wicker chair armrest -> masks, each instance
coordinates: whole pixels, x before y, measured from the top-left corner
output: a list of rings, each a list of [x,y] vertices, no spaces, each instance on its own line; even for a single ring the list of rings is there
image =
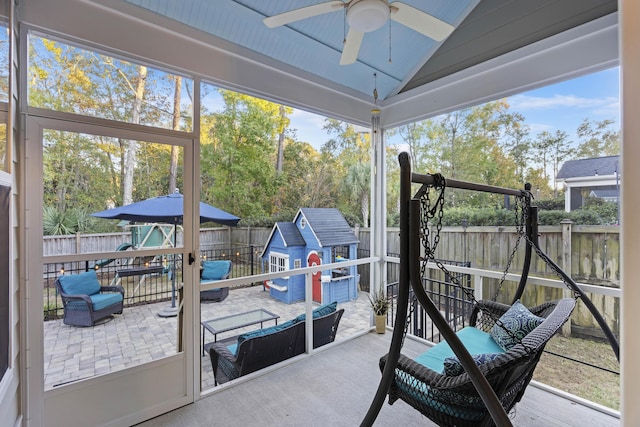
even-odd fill
[[[228,350],[225,343],[215,342],[210,345],[208,350],[212,365],[214,377],[215,385],[227,382],[240,376],[236,356]]]
[[[102,292],[120,292],[124,297],[124,290],[123,286],[102,286],[100,290]]]
[[[214,354],[217,362],[219,357],[223,357],[229,361],[233,363],[237,363],[237,356],[230,352],[225,343],[220,342],[216,342],[211,344],[209,348],[209,352],[211,356],[213,363]]]
[[[84,301],[91,306],[92,302],[89,296],[85,294],[65,294],[61,292],[60,295],[63,298],[69,300],[74,299],[78,300],[82,300]]]
[[[418,363],[402,354],[400,355],[397,366],[398,369],[422,382],[432,388],[444,390],[454,390],[458,392],[469,392],[476,393],[475,388],[472,383],[470,377],[466,372],[460,375],[452,376],[437,372],[423,365]],[[478,367],[482,374],[491,382],[492,377],[514,364],[519,364],[524,362],[527,358],[526,350],[522,346],[518,346],[499,357]],[[380,369],[383,369],[386,362],[387,354],[380,359]]]
[[[474,304],[472,312],[470,316],[470,325],[482,330],[486,331],[492,327],[496,320],[500,318],[511,306],[504,304],[488,300],[481,300]],[[488,321],[488,323],[486,319],[492,319]],[[479,320],[481,324],[477,324]]]

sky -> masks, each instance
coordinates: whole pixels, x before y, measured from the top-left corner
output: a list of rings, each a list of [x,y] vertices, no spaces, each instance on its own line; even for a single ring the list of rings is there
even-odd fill
[[[520,113],[525,117],[525,122],[530,128],[532,137],[543,131],[553,132],[560,130],[565,131],[573,142],[578,143],[576,130],[586,117],[594,121],[609,119],[615,120],[615,126],[619,129],[620,122],[619,99],[619,68],[617,67],[509,97],[510,111]],[[322,129],[325,117],[301,110],[295,109],[291,117],[291,128],[296,130],[297,140],[310,143],[317,150],[332,136]],[[219,111],[222,107],[222,102],[218,93],[211,89],[205,101],[211,111]],[[398,141],[389,140],[392,145]]]
[[[527,92],[507,98],[511,111],[521,113],[525,118],[526,124],[530,127],[532,137],[543,131],[554,132],[559,129],[568,133],[570,140],[578,143],[576,130],[586,117],[594,121],[609,119],[614,120],[618,128],[620,123],[619,100],[619,68],[610,69]],[[314,114],[299,110],[295,110],[291,118],[291,127],[296,128],[298,140],[311,143],[317,149],[331,137],[322,128],[324,118]]]

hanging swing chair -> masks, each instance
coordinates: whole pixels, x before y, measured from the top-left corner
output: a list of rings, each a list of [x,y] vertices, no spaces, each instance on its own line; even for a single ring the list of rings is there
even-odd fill
[[[512,426],[508,414],[523,395],[546,344],[570,317],[579,297],[598,322],[618,358],[619,348],[615,337],[595,307],[573,280],[540,249],[537,239],[537,208],[531,205],[530,189],[514,190],[443,179],[442,175],[412,175],[408,155],[402,152],[399,157],[401,172],[400,199],[400,273],[396,319],[389,353],[380,359],[382,378],[375,397],[361,425],[373,425],[388,393],[390,405],[400,398],[440,426]],[[496,300],[521,240],[526,240],[524,263],[520,281],[511,305],[488,300],[476,300],[472,290],[461,286],[457,278],[434,256],[442,223],[444,188],[448,187],[515,196],[518,238],[494,296]],[[428,279],[427,263],[435,264],[453,284],[459,287],[472,304],[469,326],[455,332],[425,290],[424,285]],[[527,281],[533,250],[560,278],[573,293],[574,298],[564,298],[528,308],[520,303]],[[408,308],[410,298],[415,298],[426,312],[444,340],[414,360],[400,353],[411,315]],[[411,182],[422,184],[415,197],[411,197]]]

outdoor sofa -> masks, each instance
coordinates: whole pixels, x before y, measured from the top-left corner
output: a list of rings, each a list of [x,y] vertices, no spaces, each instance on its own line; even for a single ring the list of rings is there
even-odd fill
[[[305,352],[305,315],[303,314],[282,324],[246,333],[238,336],[208,344],[205,347],[210,356],[214,374],[215,384],[220,384],[280,362]],[[338,303],[334,302],[317,308],[313,312],[313,349],[334,342],[340,320],[345,309],[336,310]]]
[[[63,324],[75,326],[93,326],[98,322],[123,312],[124,290],[123,286],[101,286],[94,269],[78,274],[62,275],[56,279],[55,284],[57,290],[62,299],[64,310]]]
[[[232,261],[228,260],[207,260],[202,263],[201,276],[201,284],[209,283],[229,278],[232,266]],[[228,295],[229,291],[229,287],[224,287],[220,288],[215,288],[199,292],[201,301],[210,301],[219,302],[224,300]]]

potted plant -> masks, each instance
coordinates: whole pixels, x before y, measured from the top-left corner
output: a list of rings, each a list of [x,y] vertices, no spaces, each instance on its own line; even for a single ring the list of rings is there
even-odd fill
[[[387,313],[389,306],[389,300],[383,291],[381,287],[369,293],[369,300],[371,304],[374,315],[376,330],[376,332],[380,334],[384,334],[386,330],[386,321]]]

